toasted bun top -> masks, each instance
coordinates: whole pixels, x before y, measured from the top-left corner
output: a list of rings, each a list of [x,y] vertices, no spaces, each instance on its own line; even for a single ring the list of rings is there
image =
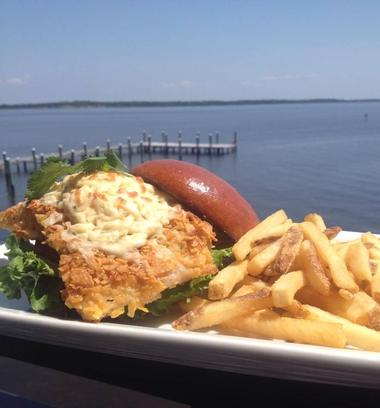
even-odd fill
[[[146,162],[135,167],[132,171],[134,175],[142,177],[146,181],[171,195],[186,208],[205,218],[218,230],[222,231],[235,241],[239,239],[242,235],[257,224],[259,220],[252,206],[227,182],[213,173],[197,165],[181,161],[168,159],[166,160],[155,160]]]

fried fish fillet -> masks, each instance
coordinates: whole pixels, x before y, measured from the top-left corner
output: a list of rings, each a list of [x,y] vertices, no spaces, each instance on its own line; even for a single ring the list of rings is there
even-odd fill
[[[162,291],[202,275],[216,273],[217,269],[213,262],[210,250],[215,237],[211,225],[191,213],[181,209],[175,217],[156,234],[147,240],[146,244],[136,250],[133,257],[129,259],[108,254],[100,250],[88,253],[81,248],[83,242],[75,237],[67,238],[65,216],[53,206],[43,204],[40,200],[34,200],[29,203],[20,203],[0,213],[0,228],[8,229],[21,238],[43,240],[60,255],[59,272],[65,286],[60,295],[68,308],[75,309],[85,321],[99,321],[106,317],[116,318],[127,311],[129,316],[133,316],[138,308],[144,310],[146,304],[160,298]]]

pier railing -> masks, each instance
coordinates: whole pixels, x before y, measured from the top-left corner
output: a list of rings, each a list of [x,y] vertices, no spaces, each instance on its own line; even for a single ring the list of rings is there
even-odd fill
[[[169,135],[165,132],[161,132],[161,140],[153,140],[151,135],[143,132],[141,140],[137,142],[128,137],[125,143],[120,143],[113,146],[108,138],[104,147],[88,147],[86,142],[83,142],[81,149],[64,150],[63,145],[59,144],[56,152],[46,153],[37,153],[36,149],[32,147],[31,154],[23,157],[10,158],[4,150],[2,154],[3,159],[0,163],[0,174],[4,174],[8,190],[12,195],[12,189],[14,190],[12,179],[12,173],[16,172],[19,174],[23,173],[27,174],[43,165],[46,159],[50,157],[57,157],[67,160],[73,164],[77,161],[90,156],[99,156],[111,149],[115,151],[122,160],[125,156],[130,158],[134,155],[139,155],[141,163],[145,160],[150,159],[152,155],[157,154],[165,156],[174,155],[181,160],[183,155],[222,155],[237,151],[237,132],[234,132],[231,143],[221,143],[221,138],[219,132],[213,134],[209,134],[206,142],[201,142],[201,136],[199,132],[196,134],[194,142],[183,142],[182,132],[178,132],[176,141],[169,141]]]

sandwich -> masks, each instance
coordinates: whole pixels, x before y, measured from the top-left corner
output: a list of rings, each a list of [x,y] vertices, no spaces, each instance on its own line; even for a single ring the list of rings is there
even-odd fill
[[[130,172],[111,150],[103,157],[91,157],[73,165],[55,158],[50,159],[38,170],[31,175],[24,200],[0,213],[0,227],[11,232],[6,241],[9,264],[0,268],[0,291],[9,298],[19,298],[24,292],[35,312],[52,313],[58,310],[73,311],[85,321],[94,322],[126,316],[132,318],[148,313],[158,315],[166,312],[173,304],[206,290],[211,278],[231,255],[229,248],[220,248],[222,242],[233,242],[258,222],[255,212],[246,200],[228,183],[207,170],[195,165],[174,160],[158,160],[142,164]]]

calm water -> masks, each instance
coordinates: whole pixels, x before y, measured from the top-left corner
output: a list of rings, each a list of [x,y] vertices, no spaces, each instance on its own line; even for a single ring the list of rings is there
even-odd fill
[[[261,217],[279,208],[284,208],[292,218],[299,220],[308,212],[315,211],[321,213],[330,225],[339,225],[348,230],[369,230],[380,232],[380,207],[379,190],[380,168],[380,103],[352,103],[348,104],[311,104],[223,107],[165,108],[24,110],[0,111],[0,148],[7,151],[10,157],[29,153],[34,145],[38,152],[56,151],[59,142],[67,149],[81,147],[83,141],[87,141],[89,146],[104,145],[107,138],[114,144],[125,141],[129,135],[136,141],[141,140],[141,133],[144,129],[158,140],[163,129],[172,140],[176,140],[177,130],[182,130],[184,140],[194,140],[195,132],[199,131],[205,143],[209,132],[220,131],[222,141],[230,141],[234,130],[238,132],[239,146],[237,154],[218,157],[200,156],[198,163],[210,169],[230,182],[251,202]],[[4,179],[0,175],[0,208],[8,205]],[[24,189],[25,178],[15,176],[14,180],[19,199]],[[183,156],[184,160],[196,162],[195,156]],[[140,158],[136,155],[130,166],[137,164]],[[364,113],[368,113],[368,121],[364,120]]]

